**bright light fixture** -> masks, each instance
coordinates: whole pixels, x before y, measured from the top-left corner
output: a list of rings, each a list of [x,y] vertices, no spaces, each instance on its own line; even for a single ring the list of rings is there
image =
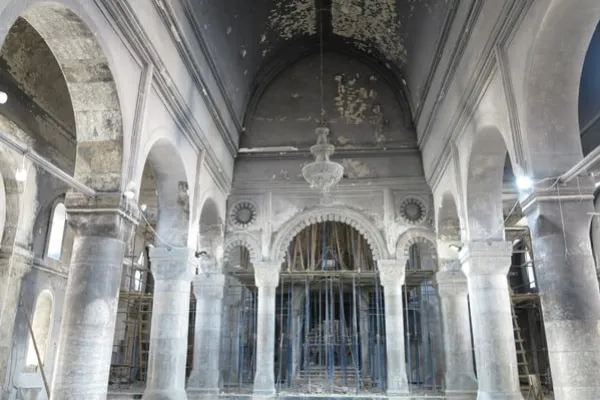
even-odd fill
[[[27,170],[24,168],[18,168],[15,172],[15,180],[18,182],[25,182],[27,178]]]
[[[523,175],[516,177],[516,184],[519,190],[525,190],[529,189],[533,187],[533,181],[530,177]]]
[[[457,244],[450,244],[449,247],[450,248],[458,252],[463,248]]]
[[[7,102],[8,98],[8,96],[6,92],[0,91],[0,104],[5,104]]]
[[[130,200],[134,198],[135,197],[135,193],[131,190],[126,190],[128,191],[123,192],[123,196],[127,199]]]
[[[140,206],[140,210],[143,212],[145,212],[147,208],[147,205],[145,204],[141,204]]]

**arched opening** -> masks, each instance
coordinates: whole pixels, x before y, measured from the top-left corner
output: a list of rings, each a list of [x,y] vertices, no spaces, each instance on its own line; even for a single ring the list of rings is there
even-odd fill
[[[54,208],[49,229],[49,235],[47,247],[47,256],[56,260],[61,260],[63,241],[65,231],[66,219],[66,209],[63,203],[57,203]]]
[[[28,343],[25,367],[26,371],[35,371],[40,367],[44,367],[46,355],[48,348],[49,340],[52,329],[53,309],[53,297],[50,291],[44,289],[39,295],[35,305],[34,312],[32,317],[30,337]]]
[[[175,148],[165,139],[158,139],[151,148],[140,172],[139,195],[140,222],[136,228],[131,240],[127,245],[124,261],[117,319],[109,384],[114,391],[133,390],[141,395],[148,375],[148,361],[152,329],[153,301],[155,281],[152,271],[152,260],[149,255],[152,247],[187,247],[189,203],[185,170]]]

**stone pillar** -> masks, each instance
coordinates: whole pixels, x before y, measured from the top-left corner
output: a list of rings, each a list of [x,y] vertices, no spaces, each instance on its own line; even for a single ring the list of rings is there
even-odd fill
[[[256,358],[256,372],[254,382],[254,394],[261,396],[270,396],[275,394],[274,373],[275,320],[276,290],[279,283],[279,265],[274,263],[254,262],[255,281],[258,291],[257,329]]]
[[[403,317],[403,288],[405,277],[405,267],[406,263],[401,260],[377,260],[377,267],[379,271],[380,281],[384,289],[385,319],[386,334],[387,384],[387,394],[390,396],[400,396],[407,395],[409,391],[406,369],[405,344],[404,322]]]
[[[510,298],[507,276],[511,263],[512,243],[504,241],[471,241],[460,252],[462,269],[467,278],[470,302],[478,381],[478,400],[498,399],[507,400],[523,400],[520,390]]]
[[[567,186],[560,184],[544,189],[538,187],[520,203],[527,216],[531,234],[537,282],[540,294],[555,400],[573,399],[586,400],[600,399],[600,322],[600,293],[590,244],[589,213],[594,211],[592,202],[594,186],[590,178],[578,178],[577,182]]]
[[[12,386],[12,382],[7,381],[10,374],[8,369],[11,359],[11,351],[13,347],[13,334],[20,297],[23,278],[30,270],[34,258],[32,253],[18,246],[12,248],[4,247],[0,250],[0,381],[2,384],[0,390],[0,400],[8,396],[8,391]]]
[[[444,378],[445,393],[449,399],[466,400],[475,399],[477,390],[477,383],[473,368],[473,359],[471,347],[471,332],[469,314],[467,278],[460,269],[460,259],[440,259],[440,270],[436,275],[435,283],[437,288],[441,309],[444,350],[445,373]]]
[[[201,261],[201,268],[199,273],[193,277],[193,288],[196,301],[196,317],[195,322],[193,368],[188,381],[188,393],[217,394],[219,391],[222,311],[225,277],[220,271],[214,259]]]
[[[196,261],[193,250],[188,248],[168,248],[160,247],[150,249],[150,268],[154,281],[154,287],[148,363],[148,370],[146,388],[143,396],[143,400],[187,400],[185,388],[189,310],[191,283]]]
[[[75,236],[64,303],[58,348],[51,394],[51,399],[70,400],[106,400],[120,284],[122,264],[126,243],[136,221],[132,216],[133,209],[120,194],[98,196],[93,200],[94,208],[89,207],[90,200],[85,196],[77,193],[68,193],[66,201],[68,216],[67,221],[74,231]]]

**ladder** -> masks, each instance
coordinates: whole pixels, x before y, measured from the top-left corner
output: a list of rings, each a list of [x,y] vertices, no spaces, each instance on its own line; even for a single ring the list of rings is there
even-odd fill
[[[526,384],[528,388],[528,394],[526,400],[542,400],[543,398],[540,381],[538,376],[534,374],[530,374],[526,351],[524,341],[521,334],[521,330],[518,322],[518,318],[516,314],[516,306],[515,297],[511,289],[511,310],[514,334],[517,359],[519,381]]]

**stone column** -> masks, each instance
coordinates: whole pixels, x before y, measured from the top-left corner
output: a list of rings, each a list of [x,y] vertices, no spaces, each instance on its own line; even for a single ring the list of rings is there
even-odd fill
[[[274,263],[254,262],[255,281],[258,291],[257,329],[256,358],[256,372],[254,382],[254,394],[261,396],[270,396],[275,394],[274,375],[275,322],[276,290],[279,283],[279,265]]]
[[[191,288],[191,281],[195,266],[194,250],[187,248],[160,248],[150,248],[150,268],[154,281],[154,287],[148,363],[148,370],[146,388],[143,396],[143,400],[187,400],[185,388],[188,328],[189,320],[189,304]]]
[[[379,271],[380,281],[384,289],[385,318],[386,336],[387,382],[387,394],[390,396],[400,396],[407,395],[409,391],[406,369],[405,344],[405,339],[403,314],[403,287],[405,279],[405,268],[406,262],[401,260],[377,260],[377,266]]]
[[[196,301],[196,316],[195,323],[193,368],[188,381],[188,392],[203,394],[217,394],[219,390],[221,338],[221,323],[225,277],[220,271],[214,259],[210,260],[202,260],[199,274],[195,275],[193,279],[193,288]]]
[[[13,383],[7,381],[9,374],[8,368],[11,360],[11,351],[13,347],[14,328],[19,304],[23,278],[30,271],[34,258],[32,253],[18,246],[12,248],[4,247],[0,250],[0,381],[2,385],[0,389],[0,399],[8,396],[9,389]]]
[[[460,269],[460,259],[439,259],[440,270],[436,275],[435,282],[440,300],[444,348],[445,375],[444,380],[445,394],[449,399],[464,400],[475,399],[477,390],[477,383],[473,368],[473,359],[471,347],[471,333],[469,313],[467,278]]]
[[[531,234],[537,282],[540,294],[555,400],[573,399],[588,400],[600,398],[600,307],[600,293],[590,243],[590,212],[594,211],[592,202],[594,186],[590,178],[580,178],[571,185],[559,184],[547,189],[537,187],[530,196],[520,202],[527,217]]]
[[[511,263],[512,243],[504,241],[471,241],[460,252],[462,269],[467,278],[470,302],[478,381],[478,400],[498,399],[507,400],[522,400],[520,389],[510,299],[507,276]]]
[[[120,284],[122,264],[126,243],[136,221],[132,216],[132,206],[128,204],[120,194],[98,196],[92,201],[85,196],[77,193],[68,193],[66,201],[68,216],[67,221],[76,234],[74,241],[64,303],[57,356],[51,393],[51,399],[70,400],[106,400]],[[95,208],[88,207],[93,202]]]

